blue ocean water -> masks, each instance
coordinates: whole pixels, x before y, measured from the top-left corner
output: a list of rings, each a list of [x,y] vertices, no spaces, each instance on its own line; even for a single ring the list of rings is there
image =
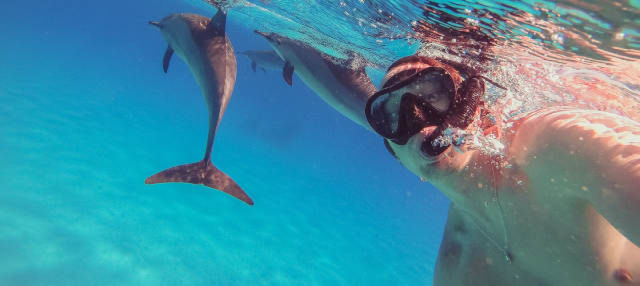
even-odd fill
[[[238,79],[214,146],[213,163],[234,178],[256,202],[252,208],[222,193],[199,186],[184,184],[144,185],[144,178],[168,167],[201,159],[207,128],[206,112],[200,91],[184,63],[175,57],[167,75],[162,73],[161,60],[166,45],[160,34],[146,23],[178,11],[203,13],[203,9],[178,1],[69,1],[3,2],[0,15],[0,159],[0,285],[431,285],[433,267],[449,202],[430,185],[419,180],[387,154],[381,140],[334,111],[295,77],[293,88],[286,85],[278,72],[253,73],[247,60],[238,56]],[[247,26],[235,21],[231,13],[228,31],[236,51],[268,48],[267,44]]]

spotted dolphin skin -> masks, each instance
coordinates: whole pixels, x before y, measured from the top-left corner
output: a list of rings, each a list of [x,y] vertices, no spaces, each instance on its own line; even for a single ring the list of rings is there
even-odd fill
[[[368,130],[372,130],[366,119],[364,112],[366,102],[369,97],[377,91],[375,87],[365,71],[364,58],[354,53],[346,60],[339,59],[326,54],[303,42],[292,39],[273,33],[266,33],[259,31],[254,31],[258,34],[262,35],[285,62],[283,69],[283,76],[288,85],[292,84],[293,71],[315,92],[332,107],[345,116]]]
[[[168,45],[163,61],[163,68],[166,74],[172,56],[175,52],[180,58],[186,62],[200,87],[206,103],[209,115],[209,129],[204,158],[199,162],[177,166],[158,173],[146,179],[145,184],[152,184],[170,182],[180,182],[196,184],[202,184],[208,187],[220,190],[237,198],[248,204],[253,205],[252,199],[227,175],[215,167],[211,161],[211,153],[215,136],[229,99],[233,92],[236,76],[236,60],[232,46],[225,32],[226,20],[226,12],[219,8],[214,17],[210,19],[199,15],[191,14],[173,14],[164,18],[159,22],[149,22],[160,30]]]
[[[263,71],[270,70],[279,70],[284,69],[285,63],[280,57],[277,53],[272,50],[249,50],[238,53],[244,55],[251,60],[251,66],[253,71],[256,72],[257,68],[261,68]]]

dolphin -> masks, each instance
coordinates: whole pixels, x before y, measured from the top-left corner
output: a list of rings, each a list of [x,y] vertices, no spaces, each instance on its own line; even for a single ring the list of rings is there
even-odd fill
[[[200,87],[209,113],[209,129],[204,158],[200,162],[173,167],[158,173],[146,179],[145,184],[152,184],[170,182],[181,182],[204,185],[222,191],[235,197],[250,205],[254,205],[252,199],[227,175],[214,166],[211,161],[212,147],[217,130],[233,91],[236,77],[236,60],[232,45],[225,32],[226,24],[226,12],[218,7],[217,13],[210,19],[196,14],[173,14],[164,18],[159,22],[148,22],[160,30],[168,45],[163,60],[163,69],[166,74],[172,56],[175,52],[180,58],[186,62]]]
[[[272,50],[249,50],[238,53],[244,55],[251,60],[251,66],[253,71],[256,72],[257,67],[260,67],[264,72],[266,69],[273,70],[279,70],[284,67],[285,63],[280,57],[277,53]]]
[[[326,102],[332,107],[345,116],[368,130],[372,131],[364,112],[367,99],[377,91],[365,70],[365,61],[362,56],[354,52],[347,60],[336,58],[320,51],[303,42],[285,37],[274,33],[267,33],[259,31],[254,31],[266,39],[276,52],[285,62],[283,69],[283,77],[288,84],[292,86],[292,75],[294,70],[303,81]]]

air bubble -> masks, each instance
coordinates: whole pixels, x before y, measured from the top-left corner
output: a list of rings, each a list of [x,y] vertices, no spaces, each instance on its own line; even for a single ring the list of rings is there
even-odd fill
[[[564,43],[564,35],[561,33],[557,33],[553,34],[552,37],[551,37],[553,41],[561,45],[565,44]]]

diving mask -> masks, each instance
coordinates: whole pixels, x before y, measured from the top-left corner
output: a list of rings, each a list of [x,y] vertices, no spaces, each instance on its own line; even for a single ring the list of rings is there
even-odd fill
[[[454,104],[456,92],[454,81],[444,68],[438,67],[428,67],[396,83],[384,88],[371,96],[366,105],[365,113],[369,123],[378,134],[398,144],[405,145],[409,138],[428,126],[439,126],[443,124],[447,114]]]

